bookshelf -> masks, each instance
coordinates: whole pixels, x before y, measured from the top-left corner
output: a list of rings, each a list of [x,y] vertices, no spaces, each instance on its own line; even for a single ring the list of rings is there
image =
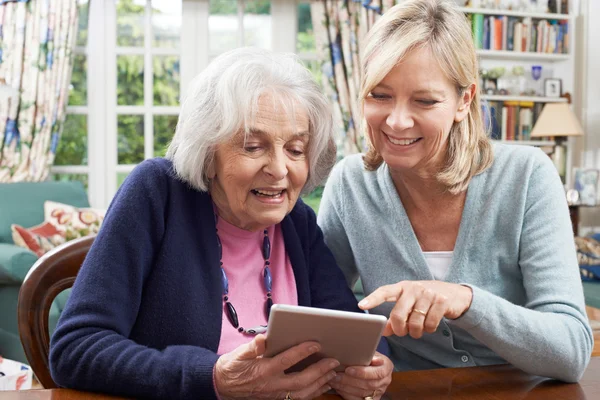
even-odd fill
[[[561,103],[569,101],[567,98],[561,97],[555,98],[551,97],[535,96],[522,96],[514,95],[516,96],[508,95],[486,95],[485,94],[481,95],[481,100],[494,101],[511,101],[518,102],[551,103],[556,102]]]
[[[577,15],[570,11],[569,4],[574,1],[557,0],[556,7],[549,13],[486,8],[460,7],[472,23],[474,39],[481,69],[489,71],[499,68],[506,71],[504,77],[507,79],[514,67],[524,68],[527,83],[525,91],[522,86],[503,86],[498,78],[493,94],[482,94],[481,99],[487,107],[487,121],[492,129],[492,137],[499,142],[505,143],[538,146],[551,153],[556,143],[551,137],[542,140],[530,139],[529,134],[541,110],[546,103],[568,102],[567,98],[559,97],[543,97],[543,81],[548,78],[561,78],[562,93],[573,93],[575,86],[575,42]],[[567,184],[569,183],[572,155],[572,144],[567,143]],[[535,83],[532,78],[532,69],[534,65],[541,66],[542,74]]]
[[[494,9],[479,8],[465,7],[460,7],[461,11],[467,14],[479,14],[488,15],[509,16],[525,18],[540,19],[570,20],[572,19],[572,15],[568,14],[544,13],[526,12],[514,11],[510,10]]]
[[[500,59],[518,61],[540,61],[555,62],[568,60],[572,57],[568,54],[543,53],[533,52],[521,52],[505,50],[491,50],[479,49],[475,51],[481,58]]]

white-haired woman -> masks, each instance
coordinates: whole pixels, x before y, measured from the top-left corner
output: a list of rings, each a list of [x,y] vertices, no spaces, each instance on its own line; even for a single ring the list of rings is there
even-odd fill
[[[467,19],[449,0],[406,0],[387,11],[369,32],[363,58],[364,75],[360,95],[369,147],[367,154],[347,157],[336,167],[326,185],[318,218],[326,241],[351,285],[360,277],[367,296],[358,306],[390,317],[386,331],[396,367],[420,369],[510,363],[527,372],[573,382],[581,377],[589,360],[594,341],[587,319],[567,206],[560,179],[550,159],[538,148],[491,143],[485,132],[480,109],[477,60]]]
[[[273,358],[261,358],[265,350],[265,335],[253,336],[265,325],[272,302],[361,312],[322,236],[313,211],[297,199],[302,191],[310,191],[330,172],[335,156],[332,141],[332,117],[326,101],[309,72],[292,56],[245,48],[228,52],[214,60],[192,83],[183,105],[176,132],[166,157],[145,161],[134,170],[117,192],[98,235],[82,267],[51,342],[50,365],[53,378],[60,386],[138,398],[181,399],[213,398],[310,399],[329,390],[339,361],[325,359],[298,373],[284,374],[285,369],[320,349],[318,343],[303,343]],[[379,352],[368,367],[352,367],[357,376],[352,381],[362,397],[384,392],[391,380],[392,362]],[[387,347],[383,339],[381,352]]]

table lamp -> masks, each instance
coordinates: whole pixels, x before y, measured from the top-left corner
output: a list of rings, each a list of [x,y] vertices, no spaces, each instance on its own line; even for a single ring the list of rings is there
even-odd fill
[[[552,155],[554,163],[564,184],[566,176],[566,150],[564,144],[568,136],[581,136],[584,134],[582,126],[575,115],[572,111],[568,103],[546,103],[533,128],[530,137],[546,137],[551,136],[555,138],[556,144]]]

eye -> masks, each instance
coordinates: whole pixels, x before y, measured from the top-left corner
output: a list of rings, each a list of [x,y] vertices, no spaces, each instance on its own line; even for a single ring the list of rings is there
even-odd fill
[[[439,103],[439,101],[430,99],[420,99],[416,101],[419,102],[421,104],[428,106],[432,106],[438,103]]]
[[[372,99],[379,101],[383,101],[388,99],[392,97],[391,96],[387,94],[371,92],[369,95]]]
[[[244,150],[247,152],[251,153],[255,153],[261,150],[263,148],[259,145],[255,144],[251,144],[244,146]]]
[[[297,156],[301,156],[305,153],[304,152],[303,150],[295,149],[290,149],[289,151],[292,155]]]

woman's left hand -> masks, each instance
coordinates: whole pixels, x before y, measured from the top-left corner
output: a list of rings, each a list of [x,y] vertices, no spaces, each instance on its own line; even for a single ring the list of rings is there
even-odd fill
[[[385,392],[392,379],[393,365],[392,361],[387,357],[377,352],[373,358],[371,364],[365,367],[361,366],[355,366],[349,367],[342,373],[338,373],[336,377],[327,383],[342,397],[347,400],[362,400],[366,398],[371,398],[374,400],[379,400]]]

